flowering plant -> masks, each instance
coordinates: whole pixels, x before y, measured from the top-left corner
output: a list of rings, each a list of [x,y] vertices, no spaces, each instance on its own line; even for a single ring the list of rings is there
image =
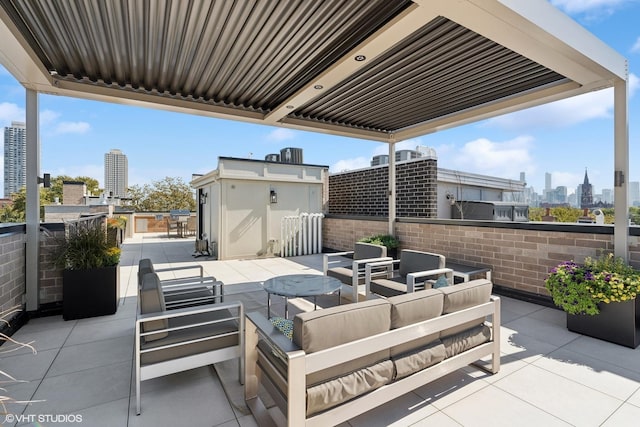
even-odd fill
[[[563,262],[551,270],[548,277],[545,281],[546,287],[552,296],[554,303],[570,314],[583,314],[594,315],[599,313],[598,303],[619,302],[634,299],[640,290],[640,273],[629,266],[620,258],[616,258],[610,253],[595,260],[587,257],[583,266],[571,261]]]

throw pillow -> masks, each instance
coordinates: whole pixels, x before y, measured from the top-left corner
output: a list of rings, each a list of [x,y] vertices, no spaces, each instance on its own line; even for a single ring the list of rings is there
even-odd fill
[[[445,287],[449,286],[448,280],[446,279],[445,275],[441,275],[436,281],[433,286],[433,288],[438,288]]]
[[[293,329],[293,320],[286,319],[281,317],[272,317],[270,320],[274,327],[284,334],[290,341],[292,339]]]

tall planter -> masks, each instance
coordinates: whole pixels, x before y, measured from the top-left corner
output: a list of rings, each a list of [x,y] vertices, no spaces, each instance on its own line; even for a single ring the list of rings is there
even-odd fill
[[[635,348],[640,345],[640,298],[623,302],[599,303],[598,306],[600,313],[596,315],[575,315],[567,314],[567,328],[571,331],[628,347]]]
[[[63,270],[63,320],[68,320],[107,315],[116,313],[119,300],[119,266],[104,267],[85,270]]]

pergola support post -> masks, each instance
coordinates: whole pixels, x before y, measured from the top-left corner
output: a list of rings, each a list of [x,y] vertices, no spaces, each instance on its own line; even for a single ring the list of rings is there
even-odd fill
[[[614,205],[615,209],[614,240],[614,253],[616,257],[621,257],[628,263],[629,241],[628,196],[629,162],[628,119],[628,78],[625,80],[618,80],[614,85]]]
[[[389,175],[388,204],[389,208],[388,217],[388,234],[394,236],[395,236],[396,205],[396,170],[395,147],[395,142],[388,142],[389,164],[389,169],[388,167]]]
[[[38,176],[40,172],[40,152],[38,107],[38,92],[27,88],[26,93],[26,210],[26,255],[25,259],[26,267],[25,276],[26,290],[26,311],[36,311],[39,307],[38,283],[39,277],[40,211],[40,201]]]

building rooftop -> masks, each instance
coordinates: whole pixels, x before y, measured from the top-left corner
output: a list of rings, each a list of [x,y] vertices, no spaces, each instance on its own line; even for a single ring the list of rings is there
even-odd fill
[[[31,341],[39,352],[35,355],[25,349],[2,357],[2,370],[28,382],[6,386],[7,394],[34,403],[8,405],[8,415],[0,419],[7,426],[22,425],[37,421],[38,416],[56,417],[69,422],[43,425],[70,425],[81,416],[83,425],[100,426],[147,426],[170,425],[210,426],[254,426],[255,422],[243,402],[242,388],[235,377],[233,361],[142,382],[142,414],[136,417],[133,364],[133,335],[136,309],[137,265],[140,258],[151,258],[154,264],[164,267],[200,263],[208,275],[214,275],[226,283],[228,297],[243,300],[246,311],[266,310],[266,293],[261,290],[260,282],[277,275],[299,273],[321,273],[321,255],[288,258],[218,261],[192,257],[194,239],[170,239],[158,234],[138,234],[124,243],[120,274],[122,299],[116,315],[64,322],[60,316],[32,319],[13,336],[18,340]],[[491,375],[471,367],[462,369],[348,422],[344,426],[401,426],[417,424],[444,426],[544,425],[549,426],[615,426],[636,425],[640,415],[640,349],[634,350],[569,332],[565,326],[565,314],[559,310],[502,297],[502,369],[497,375]],[[303,300],[294,300],[289,304],[299,310],[312,310],[312,304]],[[319,306],[334,303],[335,297],[320,301]],[[274,304],[274,311],[282,310],[282,305]]]

